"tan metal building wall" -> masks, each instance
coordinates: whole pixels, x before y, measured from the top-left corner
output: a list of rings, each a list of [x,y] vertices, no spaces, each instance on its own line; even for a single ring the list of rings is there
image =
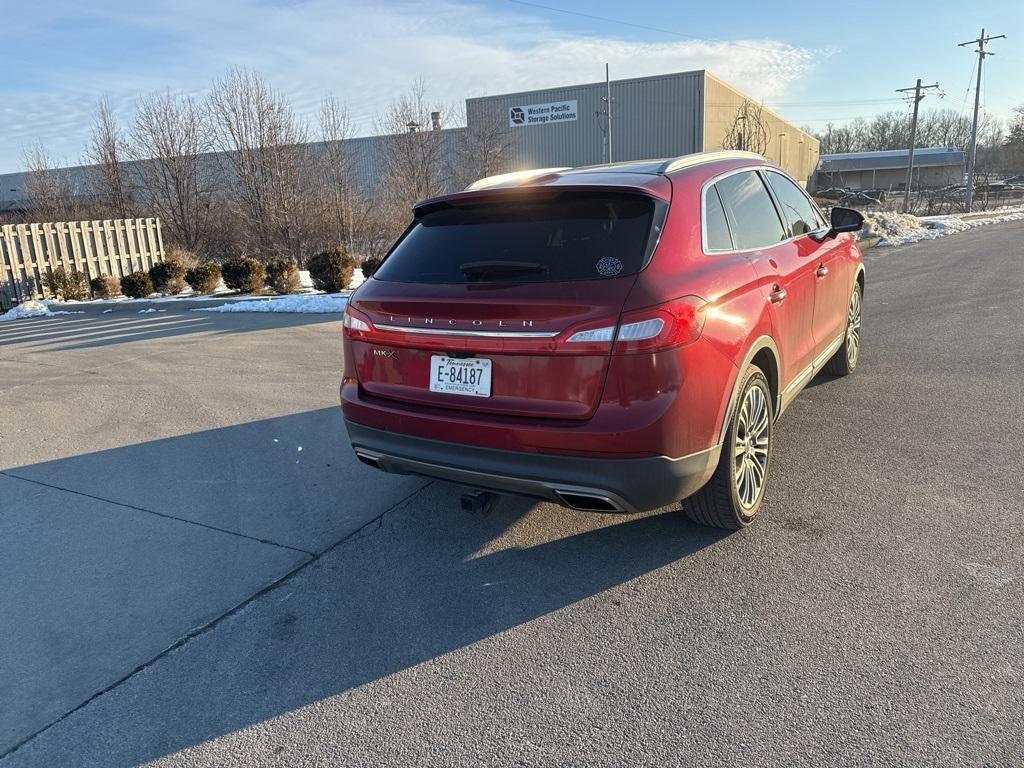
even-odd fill
[[[491,128],[509,148],[509,171],[559,166],[572,167],[599,164],[607,161],[606,128],[606,82],[593,83],[466,99],[467,124],[470,131]],[[613,106],[612,158],[615,162],[673,157],[699,151],[701,140],[701,103],[704,79],[701,70],[612,81],[610,87]],[[529,104],[576,101],[578,118],[570,121],[538,125],[510,126],[509,111]]]
[[[805,187],[815,171],[819,154],[819,143],[817,139],[764,107],[762,114],[768,129],[768,142],[764,155],[771,161],[778,164]],[[723,148],[723,141],[735,119],[738,111],[745,101],[755,102],[714,75],[705,70],[704,104],[703,147],[705,151]]]

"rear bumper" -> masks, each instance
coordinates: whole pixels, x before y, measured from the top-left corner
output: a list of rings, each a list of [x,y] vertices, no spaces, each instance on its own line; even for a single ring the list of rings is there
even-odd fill
[[[363,461],[384,471],[425,476],[479,488],[549,500],[581,509],[634,512],[658,508],[691,495],[709,479],[718,463],[720,446],[677,459],[662,456],[624,459],[565,456],[477,447],[400,434],[365,426],[345,419],[354,451]]]

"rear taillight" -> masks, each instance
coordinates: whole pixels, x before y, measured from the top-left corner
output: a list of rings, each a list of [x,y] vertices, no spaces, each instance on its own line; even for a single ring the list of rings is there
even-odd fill
[[[698,297],[688,296],[664,304],[624,313],[618,325],[593,323],[586,327],[570,329],[562,341],[565,351],[608,351],[614,341],[614,352],[620,354],[643,352],[682,346],[693,342],[699,337],[703,327],[705,314],[703,310],[706,302]]]
[[[368,316],[354,309],[350,304],[346,306],[343,321],[344,335],[349,338],[365,338],[374,331],[374,327]]]
[[[652,307],[626,313],[622,316],[614,350],[617,353],[630,353],[671,348],[685,345],[697,341],[702,331],[705,318],[704,307],[707,303],[698,297],[689,296]]]

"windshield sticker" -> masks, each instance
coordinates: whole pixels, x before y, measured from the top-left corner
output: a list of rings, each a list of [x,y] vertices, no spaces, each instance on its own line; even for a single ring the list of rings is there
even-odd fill
[[[619,259],[611,257],[606,257],[599,260],[596,264],[596,269],[602,276],[609,277],[618,275],[623,270],[623,264]]]

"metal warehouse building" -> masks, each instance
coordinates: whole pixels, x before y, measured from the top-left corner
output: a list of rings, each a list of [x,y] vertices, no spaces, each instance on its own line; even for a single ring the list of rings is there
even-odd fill
[[[706,70],[686,72],[610,82],[612,109],[611,160],[622,161],[664,158],[720,148],[743,103],[751,100]],[[605,81],[586,84],[468,99],[465,106],[469,132],[498,124],[505,132],[511,149],[510,160],[513,170],[598,164],[608,162],[606,100],[609,88]],[[807,183],[818,161],[818,140],[765,108],[761,114],[767,129],[766,157],[782,166],[801,183]]]
[[[882,189],[892,190],[905,188],[906,181],[909,149],[821,155],[811,187],[817,191],[832,187],[842,187],[855,190]],[[913,188],[919,189],[940,187],[964,182],[964,152],[952,147],[914,149]]]
[[[525,170],[546,167],[570,167],[608,162],[606,98],[610,87],[612,110],[612,161],[625,161],[668,158],[706,150],[720,149],[742,106],[751,100],[706,70],[697,71],[554,88],[467,99],[465,127],[442,128],[440,114],[435,112],[432,126],[416,128],[431,131],[440,139],[443,154],[450,163],[458,163],[462,151],[480,134],[490,135],[504,148],[506,170]],[[767,144],[763,154],[786,169],[798,181],[807,185],[818,161],[818,140],[765,108],[760,113],[766,129]],[[371,194],[379,183],[382,153],[389,151],[388,137],[370,136],[344,140],[354,173],[353,188]],[[0,211],[22,209],[29,204],[25,190],[28,173],[0,174]],[[64,171],[76,192],[86,198],[88,167],[76,166]],[[210,174],[223,173],[223,165],[215,152],[204,159]],[[449,183],[452,189],[460,185],[453,177]]]

